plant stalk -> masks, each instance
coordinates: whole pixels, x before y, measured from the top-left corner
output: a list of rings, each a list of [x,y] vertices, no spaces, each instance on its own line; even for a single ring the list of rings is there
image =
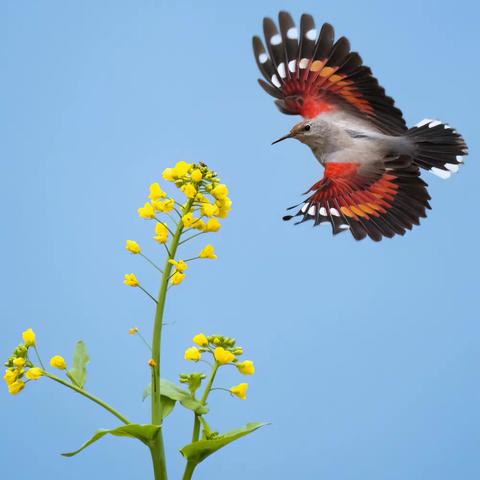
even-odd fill
[[[182,480],[191,480],[196,464],[192,462],[188,461],[183,475]]]
[[[152,372],[151,385],[152,385],[151,404],[151,423],[155,425],[162,425],[163,412],[160,389],[161,345],[161,341],[164,311],[169,279],[173,267],[169,262],[170,259],[174,259],[180,240],[181,235],[184,227],[181,218],[178,223],[169,248],[167,248],[168,254],[161,279],[154,319],[154,324],[152,338],[152,357],[155,366],[151,368]],[[162,429],[160,429],[154,442],[150,449],[154,468],[155,480],[167,480],[167,472]],[[193,200],[190,200],[184,205],[182,213],[184,214],[188,212],[192,206]]]
[[[217,372],[219,367],[219,365],[216,361],[212,368],[211,374],[200,401],[201,405],[205,405],[209,394],[212,388],[213,383]],[[192,443],[199,441],[200,429],[200,422],[199,415],[194,414],[194,423],[192,435]],[[197,465],[196,463],[188,461],[184,471],[183,480],[190,480]]]
[[[125,424],[130,424],[131,422],[125,417],[112,407],[98,398],[83,389],[76,386],[65,381],[60,378],[45,371],[43,371],[43,375],[71,389],[87,398],[96,403],[116,417],[120,420]]]

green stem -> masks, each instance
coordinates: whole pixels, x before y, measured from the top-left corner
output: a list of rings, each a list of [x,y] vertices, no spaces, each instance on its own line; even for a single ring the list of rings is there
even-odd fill
[[[148,296],[156,303],[157,301],[149,292],[140,285],[137,286]]]
[[[202,231],[187,238],[181,242],[180,241],[180,245],[181,245],[196,237],[205,233],[207,233]]]
[[[150,259],[146,256],[144,254],[140,253],[140,257],[141,256],[148,262],[156,269],[162,274],[163,274],[163,271]]]
[[[166,260],[162,275],[154,319],[154,325],[152,339],[152,358],[156,365],[152,370],[151,419],[153,425],[162,425],[162,406],[160,390],[160,369],[161,365],[160,358],[163,318],[169,278],[173,267],[168,261],[175,256],[183,229],[183,223],[179,220],[169,248],[167,246],[168,257]],[[160,430],[151,449],[152,454],[155,458],[154,462],[155,480],[166,480],[167,476],[165,455],[163,441],[163,435],[162,430]],[[183,207],[183,214],[188,213],[194,200],[189,200]]]
[[[204,392],[200,401],[204,406],[210,392],[211,391],[214,380],[219,367],[219,365],[216,361],[212,369],[211,374]]]
[[[37,358],[40,364],[42,369],[45,370],[45,368],[42,361],[40,356],[36,345],[33,346],[35,347],[33,347]]]
[[[182,480],[190,480],[192,477],[196,464],[192,462],[188,461],[183,475]]]
[[[125,417],[116,410],[106,403],[84,390],[74,385],[67,382],[56,376],[44,371],[43,375],[71,389],[87,398],[96,403],[102,407],[120,420],[126,424],[132,423]]]
[[[201,405],[205,405],[209,394],[212,389],[212,386],[217,372],[219,367],[219,365],[216,361],[214,365],[213,365],[211,373],[203,394],[200,400]],[[192,435],[192,443],[199,441],[200,429],[200,416],[194,413],[194,423]],[[186,465],[183,477],[183,480],[187,480],[191,479],[194,470],[197,464],[192,462],[188,461]]]
[[[147,341],[139,331],[137,331],[137,334],[139,338],[140,338],[150,351],[152,350],[150,349],[152,349],[150,345]]]

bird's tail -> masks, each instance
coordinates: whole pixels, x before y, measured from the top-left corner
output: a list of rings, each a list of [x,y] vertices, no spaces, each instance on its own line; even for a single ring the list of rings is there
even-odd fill
[[[414,163],[427,170],[444,179],[448,178],[459,169],[459,165],[463,163],[463,156],[469,152],[467,146],[461,135],[448,125],[436,120],[424,119],[409,130],[406,135],[413,141],[415,148],[414,159]]]

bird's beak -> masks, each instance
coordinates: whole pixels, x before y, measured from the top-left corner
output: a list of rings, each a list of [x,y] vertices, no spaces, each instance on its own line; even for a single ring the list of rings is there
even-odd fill
[[[280,138],[273,142],[272,141],[272,145],[273,145],[282,141],[289,138],[291,138],[295,135],[291,132],[286,135]]]

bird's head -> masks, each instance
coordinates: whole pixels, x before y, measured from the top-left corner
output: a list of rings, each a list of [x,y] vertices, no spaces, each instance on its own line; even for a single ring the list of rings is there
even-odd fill
[[[278,139],[272,143],[272,145],[289,138],[293,138],[298,140],[303,143],[313,148],[325,134],[323,123],[316,120],[309,120],[300,122],[293,126],[289,133]]]

